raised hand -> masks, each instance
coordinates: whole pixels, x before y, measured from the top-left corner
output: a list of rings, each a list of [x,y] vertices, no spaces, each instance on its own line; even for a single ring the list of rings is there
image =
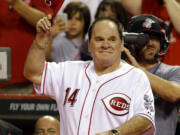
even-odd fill
[[[36,29],[37,32],[36,37],[36,43],[37,43],[39,47],[44,48],[45,48],[49,41],[52,37],[51,30],[52,32],[52,25],[51,23],[52,15],[47,15],[49,16],[44,17],[37,22]]]
[[[62,32],[66,32],[67,28],[66,27],[66,22],[65,22],[59,18],[54,18],[53,20],[52,33],[51,32],[52,36],[53,37],[54,37],[58,34]]]
[[[126,60],[128,63],[136,67],[140,68],[140,66],[136,60],[131,54],[131,53],[128,49],[124,47],[123,50],[123,51],[127,57]]]

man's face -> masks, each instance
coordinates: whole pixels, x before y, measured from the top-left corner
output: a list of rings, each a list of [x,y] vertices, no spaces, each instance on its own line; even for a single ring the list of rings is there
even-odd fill
[[[73,38],[71,39],[75,39],[82,38],[83,37],[84,27],[84,19],[82,18],[81,17],[79,12],[77,12],[68,20],[67,25],[67,29],[68,29],[67,33],[68,37]]]
[[[150,42],[149,40],[148,44],[145,45],[142,49],[140,53],[140,58],[141,56],[143,60],[147,62],[151,62],[154,61],[155,55],[159,53],[160,49],[160,39],[156,36],[158,35],[154,36],[156,35],[150,35]]]
[[[90,40],[89,38],[89,51],[91,54],[95,63],[107,66],[113,65],[115,63],[120,62],[121,53],[123,45],[123,41],[120,38],[119,34],[118,29],[115,23],[108,20],[104,20],[96,23],[92,31],[92,36]]]
[[[59,123],[58,121],[53,119],[47,118],[44,119],[44,118],[40,120],[39,120],[36,125],[35,130],[35,134],[33,135],[58,135],[60,134]]]

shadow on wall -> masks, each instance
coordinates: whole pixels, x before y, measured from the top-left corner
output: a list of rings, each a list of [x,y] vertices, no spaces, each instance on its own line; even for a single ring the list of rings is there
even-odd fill
[[[180,135],[180,122],[179,120],[177,126],[176,131],[176,135]]]
[[[0,120],[0,135],[23,135],[23,131],[17,127],[12,124],[2,120]]]

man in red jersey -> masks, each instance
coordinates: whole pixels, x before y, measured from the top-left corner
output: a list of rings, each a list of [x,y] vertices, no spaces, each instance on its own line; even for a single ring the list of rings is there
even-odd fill
[[[11,80],[8,82],[0,82],[0,87],[2,88],[14,86],[20,86],[20,84],[24,84],[27,80],[24,78],[23,73],[24,64],[27,53],[29,48],[33,41],[35,37],[35,26],[38,20],[48,14],[55,16],[57,12],[60,8],[64,0],[2,0],[0,6],[0,47],[7,47],[11,48]]]
[[[180,65],[180,60],[178,59],[180,56],[179,49],[180,51],[180,21],[179,23],[180,17],[179,15],[180,11],[180,0],[122,0],[122,3],[127,10],[128,11],[133,15],[144,14],[151,14],[156,16],[160,18],[166,22],[172,29],[172,33],[170,39],[170,46],[169,50],[165,56],[164,58],[164,62],[167,64],[174,65]]]

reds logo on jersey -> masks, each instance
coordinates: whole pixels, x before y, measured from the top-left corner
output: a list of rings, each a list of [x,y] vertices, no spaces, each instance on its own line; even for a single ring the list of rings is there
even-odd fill
[[[46,5],[50,7],[51,5],[52,7],[52,1],[50,0],[45,0]]]
[[[129,113],[129,107],[131,99],[127,96],[125,94],[119,93],[114,93],[116,94],[112,94],[102,99],[103,102],[107,110],[113,114],[121,116]]]
[[[155,23],[155,21],[150,18],[146,18],[148,19],[145,19],[145,22],[141,25],[145,28],[151,28],[153,23]]]

